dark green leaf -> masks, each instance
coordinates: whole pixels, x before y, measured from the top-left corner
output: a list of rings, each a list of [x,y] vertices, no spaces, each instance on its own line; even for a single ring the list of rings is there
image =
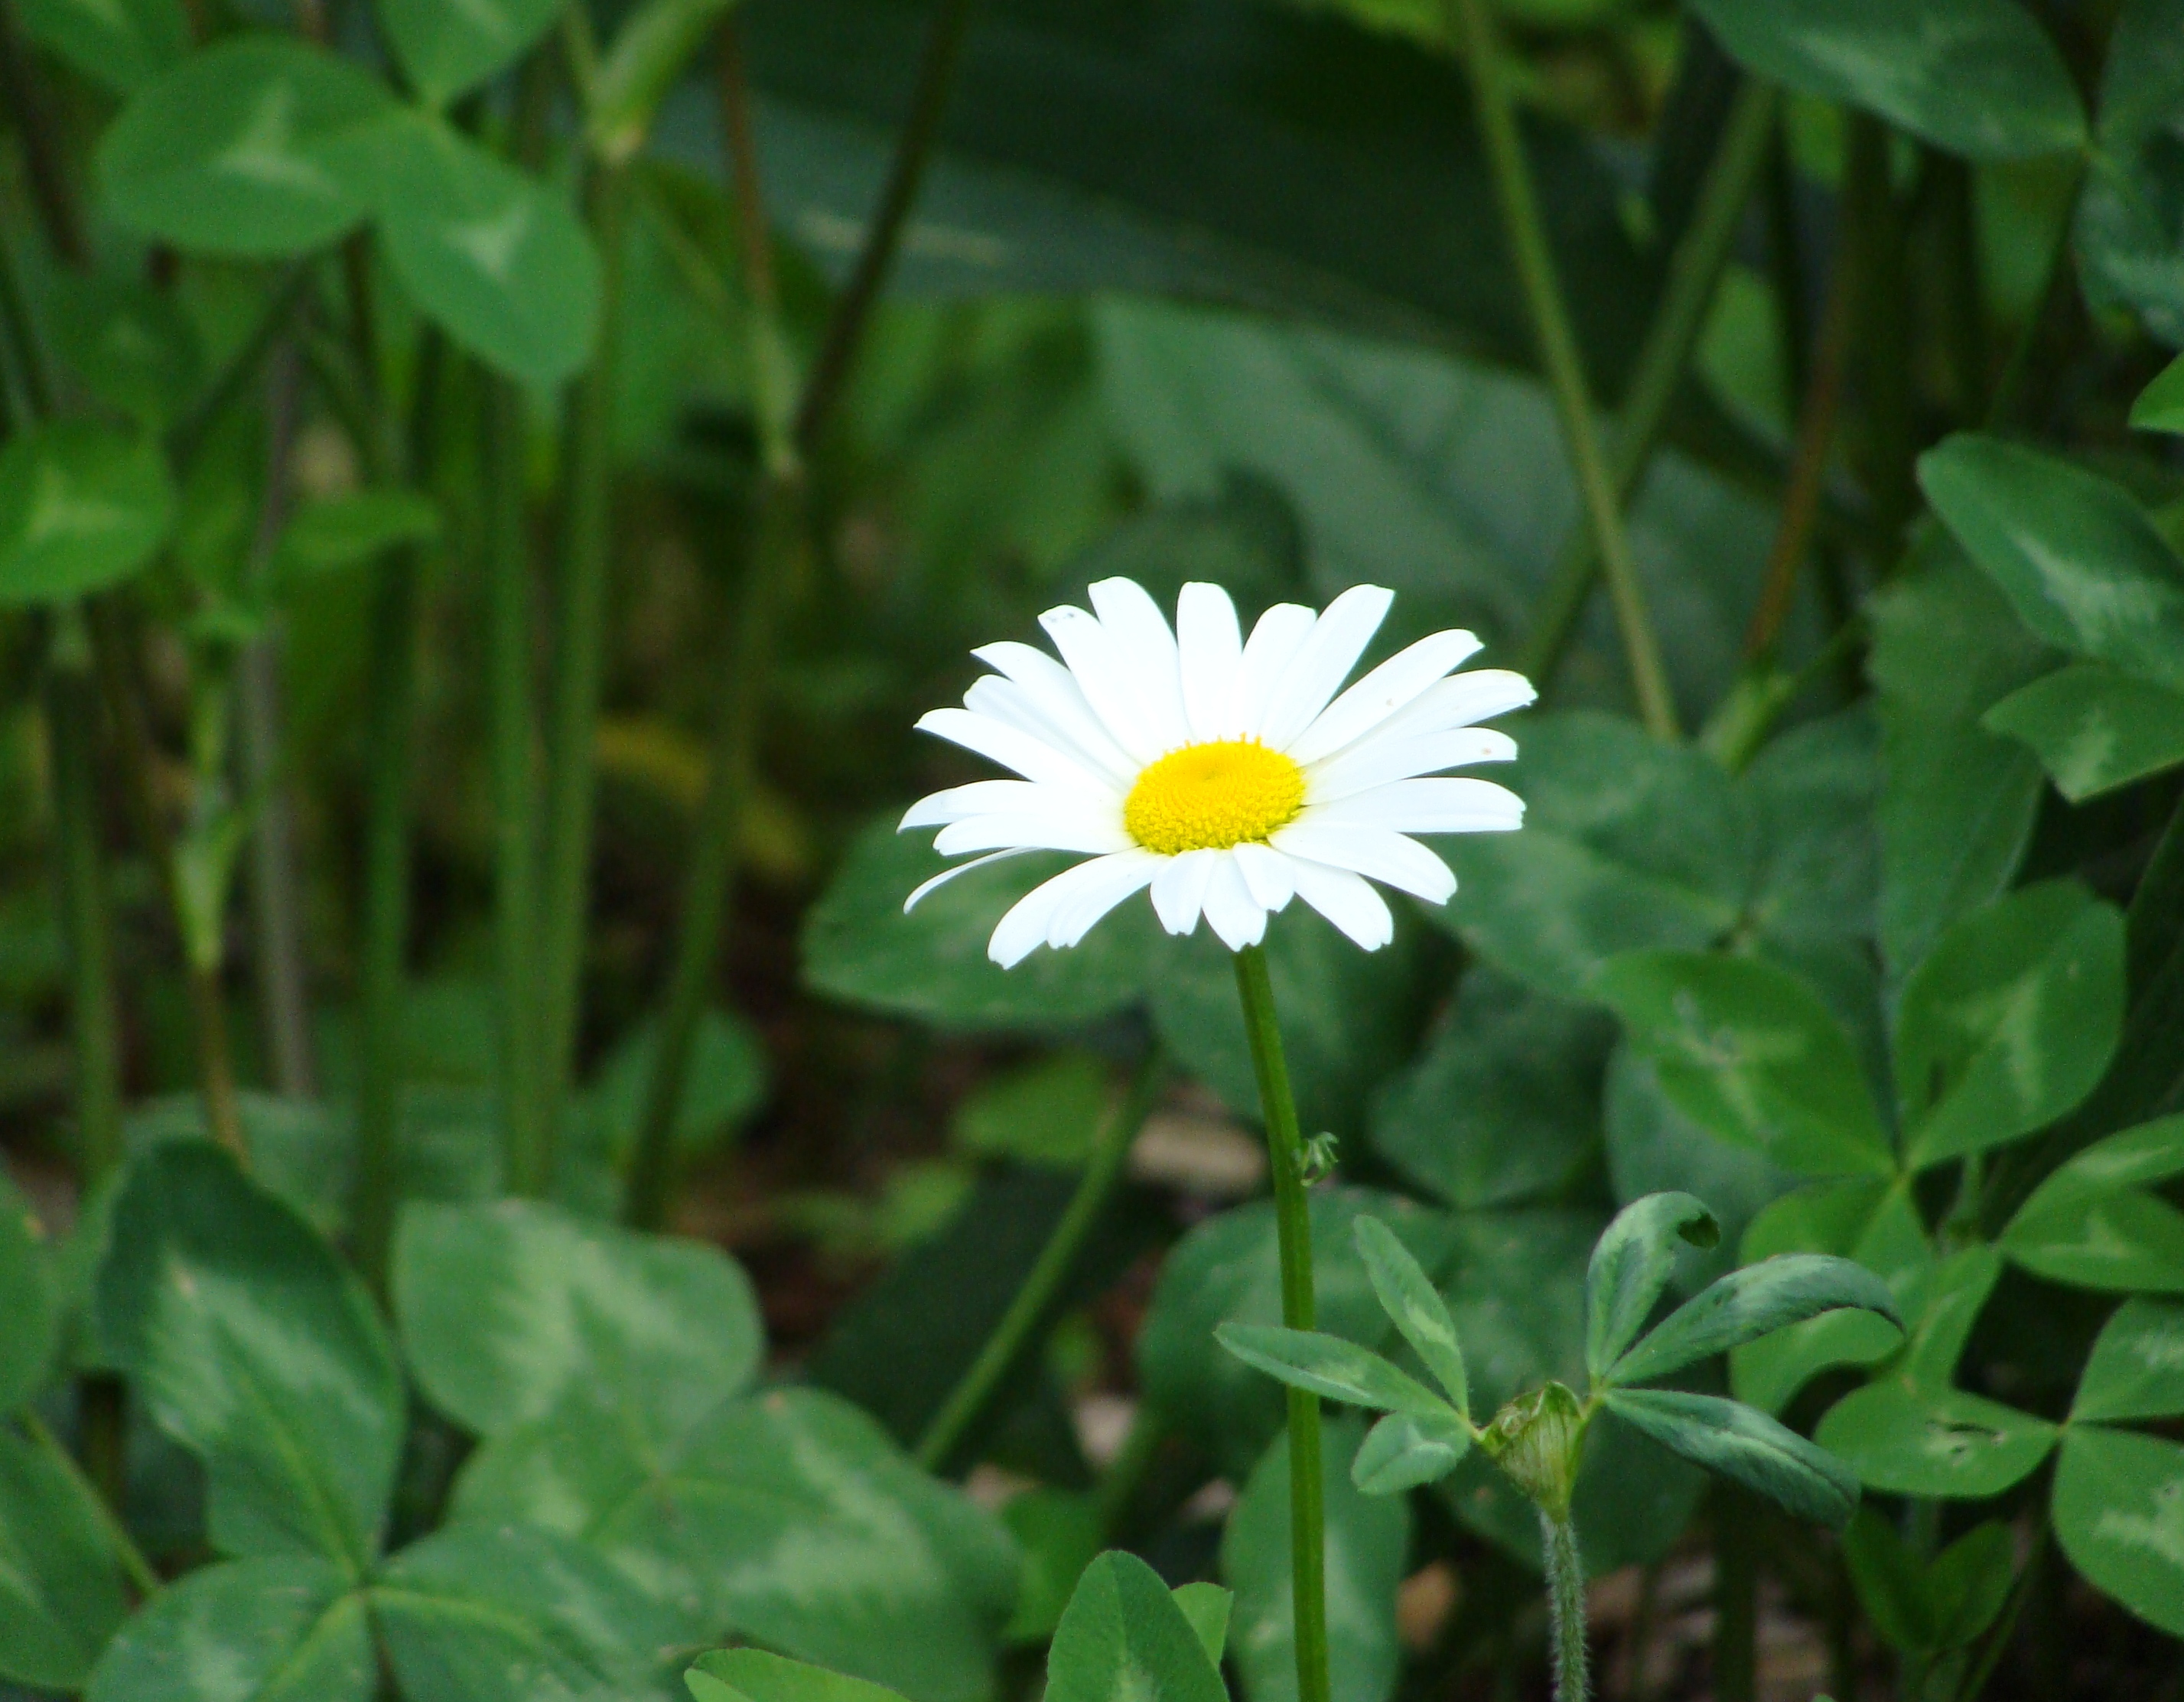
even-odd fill
[[[2080,1379],[2070,1415],[2073,1422],[2169,1418],[2184,1413],[2184,1304],[2144,1298],[2127,1299],[2111,1316],[2095,1343]]]
[[[1930,1656],[1967,1644],[1982,1633],[2000,1610],[2012,1584],[2013,1543],[2008,1526],[1997,1520],[1982,1522],[1936,1555],[1916,1555],[1883,1516],[1864,1506],[1844,1532],[1843,1552],[1861,1604],[1884,1641],[1903,1654]]]
[[[1333,1399],[1373,1409],[1435,1416],[1447,1410],[1446,1403],[1376,1354],[1338,1338],[1279,1327],[1223,1324],[1216,1328],[1215,1338],[1228,1352],[1279,1382]]]
[[[502,162],[440,120],[404,109],[353,137],[343,153],[344,169],[373,209],[393,270],[413,298],[456,342],[510,377],[542,388],[567,378],[589,359],[599,317],[599,261],[590,238],[560,191]]]
[[[2064,796],[2075,804],[2184,762],[2184,694],[2137,679],[2103,663],[2070,665],[2021,688],[1989,709],[1981,723],[1989,730],[2012,737],[2032,748]]]
[[[687,1154],[706,1150],[738,1129],[763,1105],[768,1087],[766,1057],[750,1026],[733,1012],[711,1009],[700,1014],[694,1033],[673,1134],[677,1149]],[[649,1020],[636,1029],[603,1061],[588,1096],[588,1111],[599,1128],[604,1147],[618,1164],[627,1159],[644,1109],[657,1046],[657,1024]]]
[[[399,1371],[382,1327],[362,1286],[298,1215],[241,1174],[226,1152],[201,1143],[172,1143],[133,1161],[114,1210],[111,1247],[98,1280],[97,1309],[103,1341],[131,1374],[155,1422],[199,1456],[207,1469],[209,1535],[215,1548],[232,1555],[320,1556],[356,1576],[376,1552],[406,1417]]]
[[[1599,1078],[1613,1026],[1597,1012],[1539,994],[1489,968],[1468,970],[1451,1016],[1416,1062],[1384,1083],[1374,1101],[1371,1137],[1375,1150],[1408,1176],[1458,1208],[1507,1205],[1551,1194],[1582,1164],[1599,1130]]]
[[[1123,1694],[1152,1702],[1223,1702],[1227,1693],[1198,1633],[1157,1575],[1143,1560],[1123,1551],[1108,1551],[1088,1566],[1055,1634],[1049,1654],[1046,1694],[1056,1702],[1109,1702]]]
[[[1762,848],[1758,878],[1749,909],[1751,921],[1768,940],[1784,943],[1872,937],[1877,925],[1880,850],[1875,814],[1881,784],[1880,724],[1869,706],[1864,705],[1784,731],[1763,748],[1745,771],[1742,784],[1758,818]]]
[[[2135,401],[2129,421],[2135,429],[2176,433],[2184,432],[2184,356],[2172,361]]]
[[[1919,481],[1930,503],[1976,563],[1995,580],[2026,626],[2047,642],[2159,685],[2184,691],[2184,565],[2127,491],[2056,457],[1977,434],[1958,434],[1919,459]]]
[[[1396,1588],[1404,1574],[1410,1528],[1409,1506],[1401,1497],[1369,1495],[1353,1487],[1349,1467],[1362,1443],[1362,1426],[1351,1420],[1329,1422],[1323,1435],[1329,1652],[1333,1696],[1340,1702],[1386,1702],[1402,1663],[1395,1616]],[[1295,1702],[1297,1694],[1292,1584],[1288,1444],[1286,1436],[1278,1438],[1250,1474],[1223,1537],[1222,1573],[1237,1594],[1232,1631],[1234,1660],[1248,1702]]]
[[[173,521],[175,497],[164,462],[155,443],[132,433],[80,420],[48,425],[14,434],[0,451],[0,607],[57,603],[100,590],[138,571],[166,539]]]
[[[116,93],[128,94],[181,58],[190,47],[190,21],[180,0],[20,0],[16,10],[25,35],[77,71]]]
[[[1630,1383],[1646,1382],[1811,1317],[1844,1308],[1858,1308],[1899,1322],[1895,1298],[1881,1279],[1852,1260],[1824,1254],[1782,1254],[1729,1273],[1681,1308],[1613,1365],[1603,1380]]]
[[[1444,1478],[1462,1461],[1474,1440],[1468,1428],[1449,1414],[1430,1418],[1405,1412],[1391,1412],[1375,1423],[1359,1448],[1351,1466],[1352,1481],[1360,1490],[1373,1496],[1396,1493]]]
[[[562,0],[465,0],[465,3],[449,4],[442,0],[377,0],[377,14],[410,86],[428,105],[439,106],[485,80],[511,62],[550,27],[562,9]]]
[[[22,1196],[3,1173],[0,1173],[0,1418],[15,1411],[42,1390],[53,1359],[58,1321],[54,1293],[42,1236]]]
[[[2114,1051],[2123,1021],[2124,932],[2121,915],[2075,883],[2058,882],[2026,888],[1956,922],[1903,987],[1897,1021],[1895,1067],[1908,1164],[1917,1169],[2014,1139],[2070,1110],[2093,1088]]]
[[[361,220],[368,204],[341,167],[343,145],[386,116],[393,103],[384,86],[347,60],[287,36],[243,34],[194,53],[140,88],[101,141],[97,167],[107,207],[120,222],[140,233],[192,249],[243,258],[280,257],[304,253],[331,242]]]
[[[414,491],[385,488],[306,502],[290,518],[276,546],[276,570],[289,583],[320,572],[367,564],[396,545],[429,542],[441,532],[441,516],[436,503]]]
[[[47,307],[57,352],[91,395],[150,431],[164,430],[181,417],[196,397],[203,379],[203,353],[196,325],[176,295],[127,274],[103,272],[87,276],[72,275],[50,296]]]
[[[1840,1527],[1848,1521],[1858,1502],[1857,1480],[1838,1459],[1761,1413],[1730,1399],[1674,1391],[1616,1388],[1604,1397],[1609,1410],[1689,1460],[1736,1480],[1799,1516]]]
[[[2157,1290],[2184,1293],[2184,1215],[2143,1187],[2184,1171],[2184,1118],[2170,1116],[2104,1138],[2064,1164],[2033,1193],[2005,1229],[1998,1244],[2014,1262],[2053,1281],[2110,1291]]]
[[[2184,1449],[2171,1442],[2094,1426],[2073,1427],[2064,1437],[2052,1500],[2055,1532],[2065,1555],[2085,1577],[2148,1621],[2175,1636],[2184,1636],[2184,1561],[2176,1538],[2178,1508],[2184,1504]]]
[[[1083,1168],[1114,1102],[1112,1071],[1096,1055],[1067,1050],[1016,1071],[999,1072],[984,1082],[957,1105],[950,1126],[951,1144],[960,1152],[984,1160],[1002,1160],[1067,1171]]]
[[[54,1691],[77,1692],[127,1610],[123,1579],[109,1540],[87,1502],[87,1485],[8,1427],[0,1427],[0,1679]]]
[[[507,1199],[482,1205],[410,1204],[398,1223],[391,1282],[406,1355],[424,1391],[444,1412],[487,1437],[543,1416],[571,1388],[582,1384],[612,1390],[649,1435],[667,1434],[743,1388],[757,1367],[763,1337],[751,1285],[739,1265],[707,1243],[636,1233],[580,1220],[554,1206]]]
[[[1663,1093],[1682,1110],[1716,1136],[1759,1150],[1783,1167],[1810,1174],[1891,1171],[1894,1162],[1848,1037],[1806,983],[1787,972],[1757,960],[1706,954],[1658,951],[1630,954],[1607,967],[1595,987],[1623,1020],[1632,1043],[1652,1060]]]
[[[407,1702],[532,1702],[544,1695],[584,1702],[616,1702],[657,1690],[652,1682],[678,1630],[671,1612],[588,1548],[543,1531],[513,1526],[495,1528],[461,1527],[443,1531],[405,1549],[381,1569],[370,1588],[371,1616]]]
[[[125,1625],[106,1649],[86,1689],[86,1702],[371,1702],[376,1691],[376,1669],[364,1596],[339,1568],[322,1560],[291,1555],[238,1561],[200,1569],[161,1592]]]
[[[1804,94],[1862,107],[1940,147],[1975,159],[2006,160],[2079,147],[2086,138],[2085,118],[2069,72],[2041,25],[2014,0],[1693,0],[1694,7],[1731,53],[1752,70]]]
[[[1361,1216],[1353,1226],[1353,1238],[1378,1299],[1395,1326],[1443,1388],[1459,1416],[1468,1417],[1468,1376],[1454,1321],[1427,1275],[1400,1238],[1375,1218]]]
[[[1586,1275],[1586,1370],[1598,1382],[1623,1354],[1651,1315],[1676,1265],[1680,1243],[1702,1248],[1719,1241],[1719,1224],[1703,1204],[1691,1195],[1671,1192],[1651,1194],[1626,1206],[1610,1224],[1592,1252]]]
[[[2184,183],[2184,160],[2179,157],[2174,118],[2184,91],[2184,57],[2176,45],[2184,36],[2184,7],[2176,0],[2126,0],[2109,40],[2100,96],[2094,154],[2080,200],[2075,235],[2081,277],[2088,298],[2099,306],[2122,305],[2138,312],[2150,331],[2172,347],[2184,344],[2184,260],[2180,260],[2179,185]]]
[[[695,1702],[897,1702],[897,1694],[878,1685],[752,1647],[716,1651],[702,1656],[685,1677]]]

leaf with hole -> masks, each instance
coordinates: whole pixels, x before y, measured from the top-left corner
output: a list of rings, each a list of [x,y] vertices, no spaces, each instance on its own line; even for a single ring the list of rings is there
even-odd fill
[[[1669,1192],[1650,1194],[1625,1206],[1611,1222],[1593,1250],[1586,1271],[1586,1369],[1596,1382],[1621,1357],[1650,1317],[1674,1269],[1681,1244],[1703,1248],[1719,1241],[1719,1226],[1704,1204],[1690,1194]]]

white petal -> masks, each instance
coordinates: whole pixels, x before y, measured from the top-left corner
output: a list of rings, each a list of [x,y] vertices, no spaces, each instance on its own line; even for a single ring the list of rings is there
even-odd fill
[[[994,668],[1020,689],[1033,711],[1069,742],[1064,748],[1080,751],[1089,764],[1124,787],[1134,777],[1139,765],[1125,754],[1091,708],[1074,676],[1050,655],[1030,645],[1005,640],[975,649],[972,654]]]
[[[1171,747],[1162,739],[1161,728],[1144,703],[1138,669],[1117,638],[1095,615],[1070,604],[1042,614],[1040,620],[1098,720],[1128,757],[1141,765],[1156,759]]]
[[[1010,679],[989,674],[975,681],[965,693],[964,704],[967,710],[1021,730],[1049,745],[1121,795],[1137,772],[1136,765],[1123,754],[1085,708],[1079,726],[1053,715],[1034,692]],[[1065,682],[1070,679],[1066,670],[1055,665],[1056,674]],[[1069,689],[1082,703],[1081,696],[1072,683]]]
[[[1143,587],[1130,579],[1117,576],[1090,585],[1088,593],[1101,624],[1113,636],[1132,666],[1142,692],[1144,709],[1158,729],[1166,750],[1190,743],[1192,736],[1184,708],[1178,642],[1163,613]]]
[[[1307,804],[1323,804],[1387,783],[1477,763],[1513,760],[1517,746],[1508,736],[1491,728],[1462,727],[1415,737],[1391,739],[1375,732],[1307,772]]]
[[[1360,947],[1370,952],[1387,944],[1393,937],[1393,918],[1384,899],[1368,882],[1353,872],[1296,858],[1291,865],[1298,896]]]
[[[916,724],[918,729],[947,739],[1014,770],[1027,779],[1059,786],[1084,796],[1098,796],[1113,789],[1098,781],[1078,761],[1043,740],[1013,726],[967,709],[944,708],[927,712]]]
[[[1208,848],[1188,852],[1167,859],[1151,882],[1150,899],[1164,929],[1172,935],[1183,936],[1194,932],[1201,914],[1206,887],[1222,854]]]
[[[1332,823],[1307,817],[1290,824],[1273,836],[1276,848],[1292,855],[1352,871],[1436,904],[1444,904],[1457,888],[1456,877],[1440,857],[1419,843],[1384,828]]]
[[[1088,872],[1117,859],[1109,857],[1076,865],[1034,887],[1002,916],[989,939],[989,957],[1004,969],[1011,968],[1046,938],[1049,926],[1056,910],[1084,886]]]
[[[1209,926],[1233,952],[1259,943],[1264,938],[1268,911],[1254,899],[1234,858],[1222,855],[1217,861],[1205,895],[1203,913]]]
[[[1481,648],[1479,641],[1468,631],[1451,630],[1421,639],[1379,665],[1334,701],[1288,748],[1286,753],[1301,764],[1321,760],[1366,737]]]
[[[1279,603],[1270,606],[1261,615],[1244,648],[1235,681],[1234,694],[1223,732],[1226,737],[1254,736],[1282,678],[1301,647],[1307,641],[1318,620],[1312,609],[1298,604]]]
[[[1231,853],[1253,898],[1269,912],[1279,912],[1286,907],[1295,893],[1290,859],[1265,844],[1255,842],[1244,842],[1233,848]]]
[[[1340,594],[1323,614],[1271,694],[1259,725],[1253,730],[1264,744],[1285,752],[1334,697],[1384,618],[1394,593],[1382,587],[1357,585]]]
[[[1417,737],[1474,724],[1532,704],[1537,692],[1527,678],[1512,670],[1479,669],[1453,675],[1435,683],[1375,731],[1381,737]]]
[[[1025,812],[993,812],[970,817],[944,826],[934,839],[934,850],[945,856],[1012,846],[1101,854],[1128,849],[1134,844],[1117,817],[1083,811],[1042,809]]]
[[[1401,780],[1318,807],[1312,812],[1316,820],[1385,827],[1405,833],[1438,833],[1514,831],[1521,826],[1524,807],[1522,800],[1507,788],[1490,781],[1461,777]]]
[[[1183,698],[1192,739],[1201,743],[1218,740],[1230,735],[1229,717],[1242,658],[1242,639],[1234,606],[1225,590],[1217,585],[1194,581],[1184,585],[1178,596],[1177,628]]]
[[[1036,847],[1012,847],[974,858],[950,868],[921,883],[905,900],[904,913],[908,914],[915,905],[931,893],[961,875],[990,864],[1027,854]]]
[[[979,781],[932,793],[913,804],[899,824],[898,832],[922,826],[943,826],[982,815],[1002,812],[1034,813],[1048,809],[1082,810],[1085,800],[1064,789],[1029,781],[995,780]]]
[[[1161,861],[1155,854],[1136,848],[1078,865],[1033,889],[1002,917],[989,941],[989,957],[1005,968],[1011,967],[1039,944],[1074,945],[1107,910],[1148,883]]]

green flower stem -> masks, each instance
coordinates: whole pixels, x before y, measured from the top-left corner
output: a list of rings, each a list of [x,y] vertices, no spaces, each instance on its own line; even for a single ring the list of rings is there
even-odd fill
[[[1590,1681],[1584,1571],[1574,1523],[1566,1517],[1557,1519],[1543,1509],[1539,1513],[1546,1577],[1557,1702],[1589,1702]]]
[[[148,1599],[162,1587],[157,1573],[107,1501],[101,1497],[75,1460],[32,1408],[26,1407],[18,1415],[32,1443],[59,1468],[83,1498],[86,1505],[111,1543],[116,1556],[140,1597]]]
[[[599,331],[593,361],[572,394],[567,434],[564,541],[546,752],[548,793],[539,957],[541,1054],[538,1068],[539,1187],[550,1192],[557,1167],[558,1133],[576,1054],[593,843],[596,726],[604,654],[613,470],[613,418],[621,335],[622,247],[629,193],[627,171],[618,165],[595,164],[587,189],[588,220],[601,261]]]
[[[1662,298],[1638,353],[1611,456],[1610,476],[1618,510],[1629,503],[1657,449],[1744,215],[1774,146],[1780,103],[1779,90],[1759,80],[1747,79],[1740,89],[1703,182],[1693,215],[1672,257]],[[1601,558],[1593,529],[1582,527],[1569,539],[1519,666],[1543,690],[1567,653],[1598,576]]]
[[[1157,1047],[1144,1061],[1124,1099],[1110,1112],[1076,1189],[1041,1252],[991,1336],[918,1439],[915,1452],[919,1465],[935,1472],[946,1466],[1050,1319],[1056,1301],[1123,1177],[1128,1151],[1158,1098],[1167,1070]]]
[[[1516,120],[1513,97],[1487,0],[1449,0],[1463,46],[1506,235],[1524,291],[1585,512],[1607,579],[1641,719],[1655,737],[1673,740],[1680,736],[1673,697],[1624,526],[1615,484],[1602,448],[1591,396],[1550,251]]]
[[[1236,979],[1264,1115],[1275,1193],[1284,1324],[1292,1329],[1312,1331],[1316,1321],[1308,1193],[1304,1178],[1304,1152],[1263,948],[1251,945],[1235,953]],[[1290,1488],[1295,1639],[1300,1702],[1329,1702],[1330,1689],[1324,1590],[1324,1521],[1320,1413],[1318,1396],[1294,1388],[1286,1390]]]

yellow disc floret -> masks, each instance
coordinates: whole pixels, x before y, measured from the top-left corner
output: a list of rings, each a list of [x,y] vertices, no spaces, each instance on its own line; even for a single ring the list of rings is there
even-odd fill
[[[1141,772],[1123,804],[1124,826],[1139,845],[1168,856],[1203,848],[1226,848],[1245,842],[1262,840],[1295,817],[1303,805],[1306,784],[1302,769],[1287,756],[1251,740],[1230,740],[1184,746],[1156,760]]]

